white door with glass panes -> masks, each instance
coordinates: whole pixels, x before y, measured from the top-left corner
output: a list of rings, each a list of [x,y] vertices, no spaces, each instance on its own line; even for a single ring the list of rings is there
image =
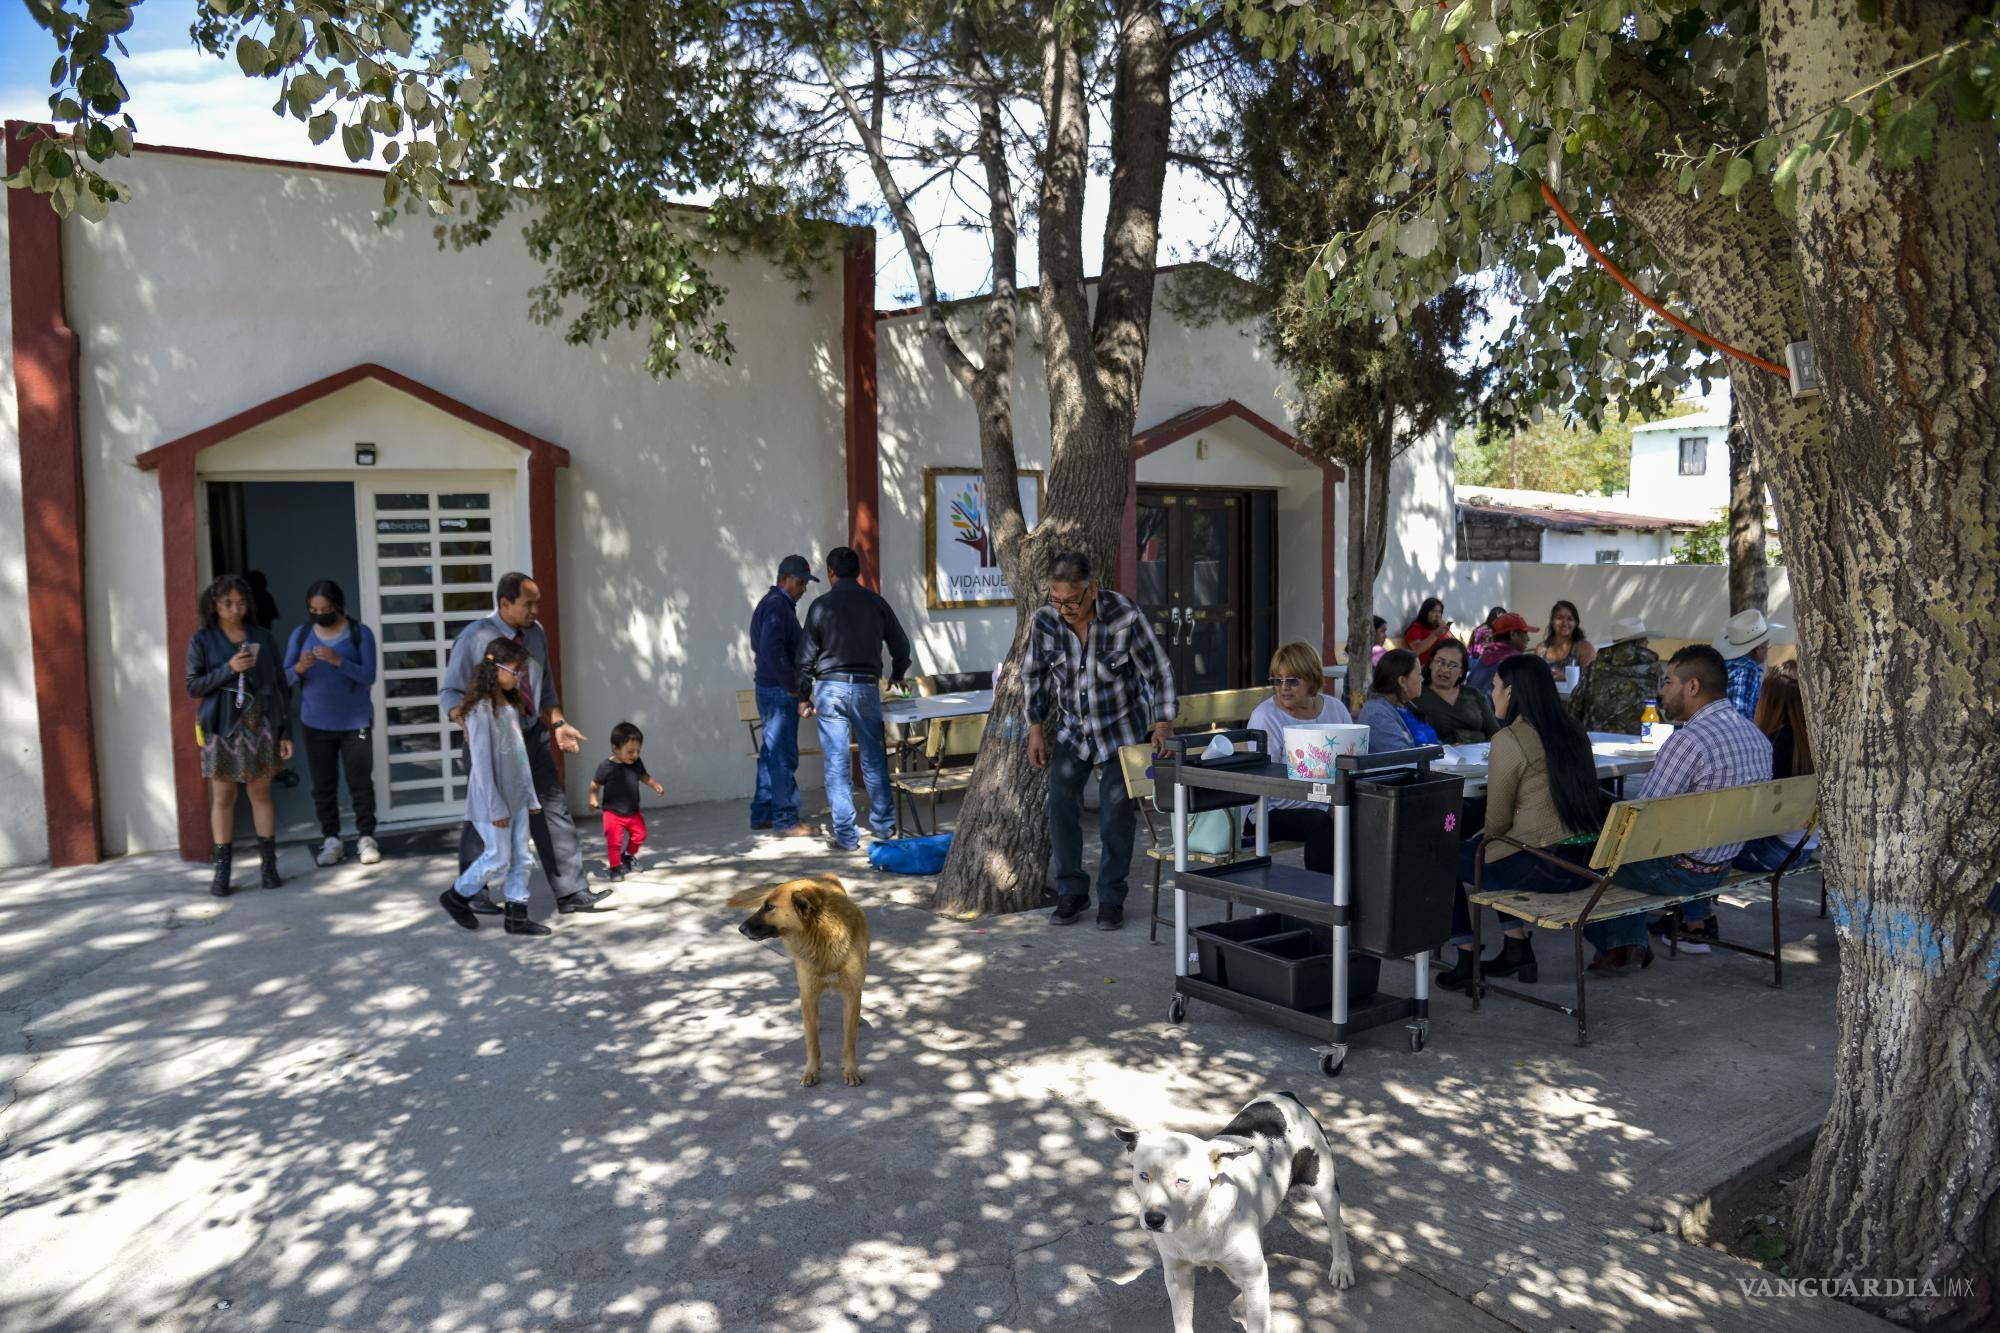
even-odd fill
[[[515,473],[466,473],[441,476],[372,479],[356,484],[356,514],[359,527],[363,617],[377,632],[381,659],[375,743],[375,780],[384,819],[448,817],[463,810],[467,769],[461,732],[445,716],[438,697],[452,642],[466,625],[495,611],[494,585],[499,575],[517,567],[513,503],[517,484]]]

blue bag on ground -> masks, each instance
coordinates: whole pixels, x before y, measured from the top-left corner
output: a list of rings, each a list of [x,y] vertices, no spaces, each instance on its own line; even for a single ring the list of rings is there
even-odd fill
[[[871,843],[868,858],[872,867],[894,873],[918,875],[935,875],[941,871],[952,840],[951,832],[929,836],[879,841]]]

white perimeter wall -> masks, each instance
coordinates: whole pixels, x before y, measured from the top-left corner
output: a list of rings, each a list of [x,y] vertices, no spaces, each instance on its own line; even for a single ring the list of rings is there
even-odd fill
[[[1508,572],[1511,599],[1504,604],[1525,614],[1532,623],[1543,626],[1548,610],[1558,598],[1575,602],[1589,636],[1600,640],[1611,621],[1634,617],[1642,619],[1654,638],[1711,640],[1721,634],[1729,616],[1726,566],[1611,566],[1514,563],[1496,566]],[[1786,567],[1768,569],[1768,616],[1786,627],[1772,634],[1773,645],[1795,645],[1797,620]]]
[[[16,388],[13,363],[10,266],[5,262],[9,238],[7,210],[0,206],[0,637],[9,647],[0,657],[0,865],[26,864],[47,859],[47,833],[43,805],[39,728],[28,621]]]
[[[113,853],[171,847],[176,839],[167,705],[184,646],[165,641],[158,479],[132,465],[137,453],[359,362],[378,362],[569,449],[574,465],[557,478],[566,702],[595,749],[618,719],[633,719],[649,732],[648,763],[676,802],[745,794],[752,774],[732,694],[751,680],[746,623],[779,558],[796,547],[822,550],[845,536],[838,269],[829,271],[812,303],[799,305],[789,283],[757,266],[719,264],[737,356],[730,366],[693,362],[677,379],[657,383],[645,374],[640,337],[577,348],[527,318],[528,291],[541,276],[510,227],[476,251],[438,251],[425,225],[374,226],[380,184],[368,177],[141,153],[119,169],[137,196],[103,224],[65,223],[69,318],[82,338],[81,398],[88,514],[91,659],[106,842]],[[30,693],[14,687],[26,654],[9,653],[4,669],[5,778],[37,789],[28,832],[3,824],[8,861],[40,856],[39,780],[21,760],[13,711]],[[9,521],[0,570],[10,592],[19,582],[18,525]],[[5,596],[0,628],[25,645],[24,598]],[[8,505],[17,504],[16,449],[3,450]],[[595,764],[571,766],[576,797]]]

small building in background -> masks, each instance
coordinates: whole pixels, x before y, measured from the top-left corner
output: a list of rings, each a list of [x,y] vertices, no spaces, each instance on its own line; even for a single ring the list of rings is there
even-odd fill
[[[1564,564],[1654,565],[1671,563],[1674,544],[1712,515],[1689,516],[1634,512],[1631,498],[1588,496],[1489,487],[1466,489],[1456,497],[1456,560]]]
[[[1730,502],[1730,463],[1727,439],[1729,414],[1725,407],[1642,424],[1633,428],[1628,495],[1642,497],[1650,513],[1709,521]]]

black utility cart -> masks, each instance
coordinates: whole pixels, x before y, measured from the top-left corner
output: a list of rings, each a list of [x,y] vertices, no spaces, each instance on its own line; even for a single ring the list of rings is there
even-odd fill
[[[1230,732],[1238,753],[1204,761],[1197,749],[1208,737],[1181,738],[1156,764],[1157,780],[1172,786],[1175,861],[1174,902],[1175,985],[1169,1020],[1183,1022],[1191,998],[1217,1004],[1316,1038],[1322,1073],[1339,1074],[1353,1033],[1404,1020],[1412,1052],[1423,1049],[1428,1032],[1430,954],[1449,938],[1464,780],[1431,772],[1444,752],[1439,746],[1338,758],[1336,773],[1325,782],[1296,781],[1266,753],[1263,733]],[[1302,800],[1328,809],[1333,823],[1333,873],[1307,871],[1298,852],[1276,860],[1269,854],[1268,803],[1274,799]],[[1257,805],[1256,854],[1199,870],[1188,868],[1188,819],[1200,811]],[[1251,906],[1257,915],[1197,928],[1189,926],[1190,893]],[[1410,961],[1415,993],[1407,996],[1376,991],[1382,959]]]

